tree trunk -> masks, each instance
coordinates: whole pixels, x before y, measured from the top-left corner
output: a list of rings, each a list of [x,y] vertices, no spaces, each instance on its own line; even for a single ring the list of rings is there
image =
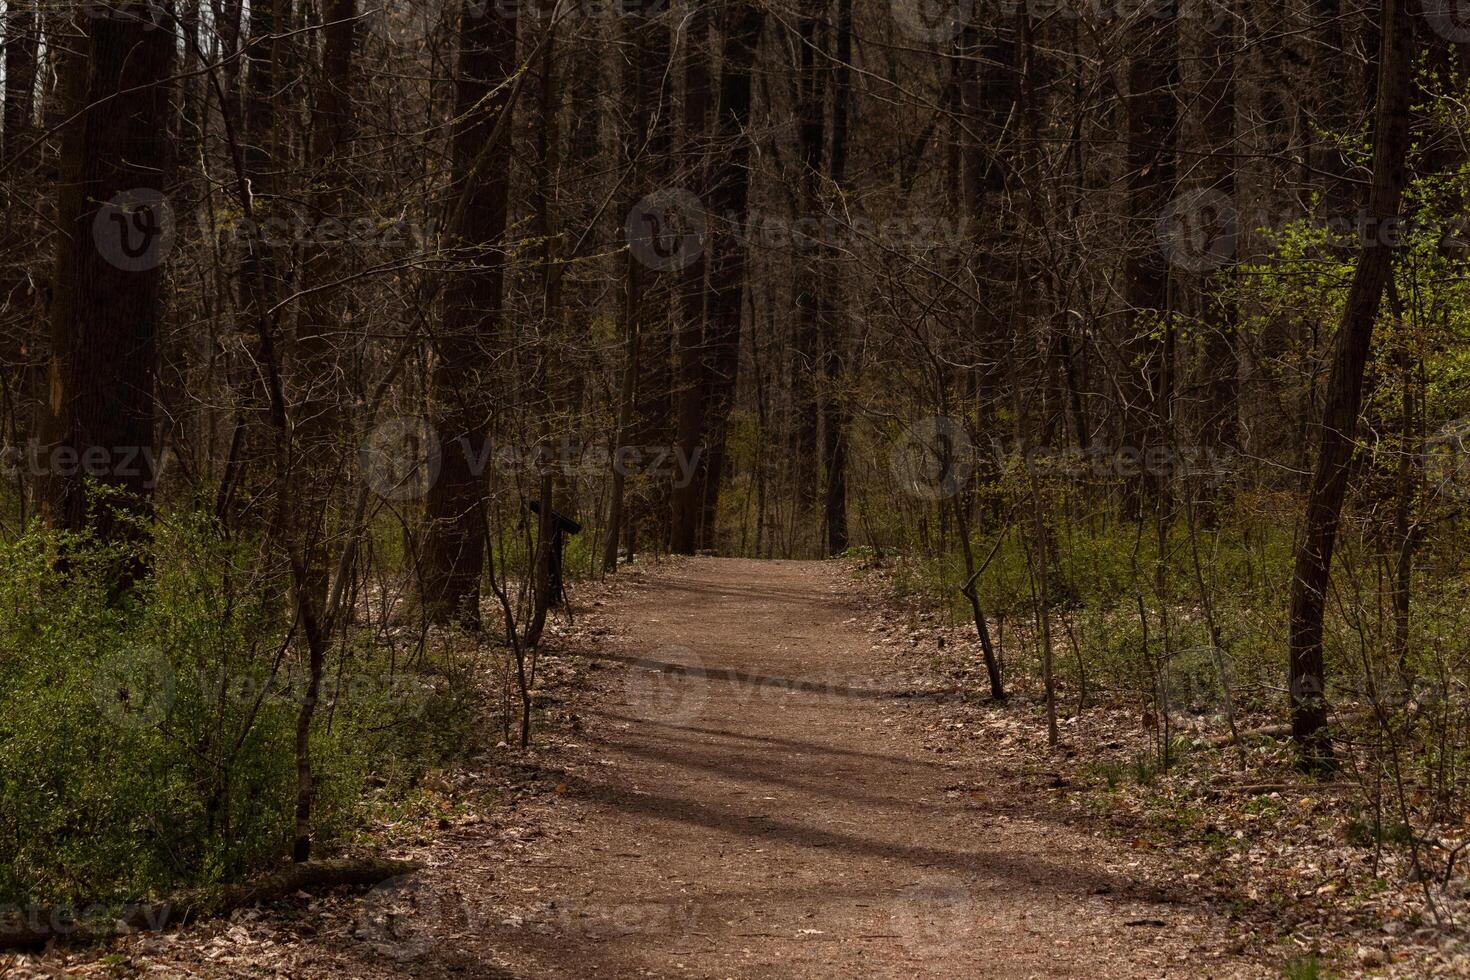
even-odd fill
[[[559,174],[560,149],[558,77],[556,70],[556,22],[544,14],[537,19],[538,33],[543,34],[539,61],[535,129],[536,173],[531,195],[535,233],[540,240],[540,274],[542,297],[540,340],[532,392],[539,421],[543,449],[550,451],[557,406],[553,392],[559,390],[563,281],[555,265],[560,253],[557,217],[552,213],[554,186]],[[549,463],[542,463],[538,492],[538,516],[533,572],[532,615],[524,631],[524,645],[529,648],[539,644],[553,599],[553,565],[561,556],[553,553],[558,532],[555,516],[555,473]]]
[[[33,5],[27,0],[11,0],[4,19],[3,69],[4,73],[3,145],[0,149],[0,207],[7,218],[0,230],[0,444],[19,446],[32,436],[36,351],[41,347],[35,293],[29,281],[34,223],[24,203],[38,198],[33,184],[35,159],[34,91],[37,69],[39,22]],[[22,520],[26,518],[24,476],[18,475],[16,491]],[[8,421],[9,435],[2,430]]]
[[[356,0],[328,0],[323,10],[323,48],[312,135],[316,190],[309,201],[316,234],[310,235],[303,255],[300,288],[304,293],[297,333],[300,402],[297,452],[303,463],[301,508],[307,556],[319,602],[324,602],[328,585],[327,544],[331,539],[330,489],[341,471],[339,452],[345,437],[342,418],[343,372],[352,338],[346,329],[343,291],[336,285],[346,270],[346,244],[324,233],[335,225],[345,226],[350,217],[345,206],[347,177],[344,155],[352,132],[353,55]]]
[[[850,413],[846,400],[847,312],[836,243],[829,243],[822,268],[827,278],[822,287],[823,302],[824,466],[826,474],[825,519],[827,554],[840,555],[848,548],[847,481],[848,428]],[[850,112],[852,42],[852,0],[837,0],[832,136],[829,159],[829,176],[835,196],[834,215],[844,207]]]
[[[1202,317],[1205,324],[1204,363],[1206,401],[1202,431],[1203,443],[1217,458],[1233,455],[1238,443],[1238,313],[1234,297],[1234,265],[1238,260],[1237,155],[1234,148],[1236,139],[1236,29],[1233,17],[1227,17],[1216,31],[1206,28],[1204,70],[1207,74],[1201,95],[1204,106],[1203,127],[1209,150],[1208,184],[1191,221],[1212,223],[1199,243],[1205,250],[1199,257],[1202,275],[1215,278],[1201,283]],[[1221,475],[1208,468],[1200,492],[1202,524],[1214,527],[1225,488]],[[1215,214],[1217,208],[1226,209],[1223,214]]]
[[[708,324],[710,371],[706,432],[707,460],[702,490],[701,540],[707,548],[715,545],[715,525],[724,466],[727,425],[733,406],[740,355],[740,341],[747,255],[738,227],[722,225],[713,229]],[[751,96],[751,72],[764,27],[764,7],[742,0],[728,8],[730,18],[724,32],[720,104],[717,132],[720,164],[712,180],[711,211],[717,221],[746,223],[748,218]]]
[[[685,460],[695,460],[704,431],[710,369],[705,337],[708,263],[706,249],[702,249],[683,274],[680,301],[681,326],[678,345],[678,376],[677,445]],[[685,43],[683,143],[687,166],[695,175],[696,192],[703,201],[708,194],[707,177],[710,151],[708,128],[710,85],[708,38],[708,5],[702,0],[692,0]],[[699,546],[698,534],[702,507],[700,479],[693,478],[673,488],[670,550],[677,554],[693,554]]]
[[[801,0],[796,43],[799,55],[797,86],[797,211],[792,244],[795,264],[795,320],[791,358],[793,437],[791,464],[795,485],[797,509],[794,520],[807,524],[818,497],[818,422],[823,410],[817,379],[825,373],[818,347],[821,340],[823,287],[819,239],[807,239],[802,233],[820,211],[827,89],[830,70],[826,48],[826,0]]]
[[[629,118],[623,130],[623,166],[627,168],[625,201],[621,213],[629,217],[625,230],[642,234],[630,237],[625,255],[623,311],[627,359],[612,470],[612,496],[604,559],[604,571],[616,571],[617,544],[620,534],[631,561],[641,523],[646,523],[654,508],[638,508],[627,492],[632,461],[620,466],[618,451],[637,452],[639,447],[661,440],[667,427],[671,392],[671,343],[665,314],[652,300],[666,270],[660,267],[670,215],[655,209],[645,213],[649,193],[657,189],[659,169],[671,138],[666,109],[670,38],[664,24],[656,16],[632,11],[621,21],[631,50],[624,67],[622,88]]]
[[[439,441],[439,472],[426,497],[427,530],[421,574],[421,598],[430,617],[441,622],[456,618],[473,628],[479,626],[480,582],[485,560],[485,465],[492,408],[489,395],[496,354],[504,342],[503,303],[510,146],[509,116],[513,108],[511,78],[516,72],[516,16],[493,6],[465,0],[459,20],[454,133],[451,148],[453,178],[446,247],[458,266],[446,290],[432,378],[431,422]]]
[[[75,530],[90,528],[102,539],[128,539],[131,527],[112,508],[145,514],[152,494],[153,404],[157,335],[162,309],[162,267],[173,239],[173,217],[162,193],[162,177],[169,172],[170,146],[167,139],[174,46],[170,32],[153,29],[140,5],[127,4],[138,16],[91,17],[73,24],[75,48],[62,56],[62,83],[70,117],[62,136],[57,213],[59,228],[51,323],[52,357],[44,443],[50,454],[40,496],[44,514],[54,526]],[[122,496],[90,511],[84,483],[93,478]],[[139,568],[122,573],[129,580]]]
[[[1332,769],[1332,747],[1327,725],[1323,646],[1325,603],[1341,510],[1345,498],[1375,320],[1393,265],[1392,229],[1407,181],[1406,160],[1410,137],[1408,114],[1415,51],[1414,24],[1401,0],[1383,0],[1380,66],[1374,134],[1373,174],[1365,232],[1342,316],[1319,434],[1319,446],[1292,583],[1289,632],[1290,702],[1292,733],[1305,769],[1320,772]]]
[[[1173,193],[1176,173],[1174,150],[1178,112],[1175,90],[1178,83],[1178,2],[1172,0],[1136,16],[1132,31],[1136,49],[1128,71],[1127,116],[1127,191],[1128,239],[1124,275],[1126,314],[1122,371],[1123,448],[1135,451],[1144,459],[1161,441],[1160,425],[1168,370],[1168,350],[1153,338],[1169,312],[1169,266],[1164,252],[1155,234]],[[1161,488],[1156,475],[1142,465],[1124,488],[1122,512],[1127,519],[1140,520],[1151,498],[1156,502]]]

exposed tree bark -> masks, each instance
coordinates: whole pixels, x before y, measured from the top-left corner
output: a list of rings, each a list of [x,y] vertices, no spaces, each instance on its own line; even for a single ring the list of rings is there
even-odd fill
[[[440,442],[439,472],[426,497],[427,526],[421,573],[421,598],[430,617],[442,622],[454,618],[477,628],[486,536],[484,508],[488,430],[492,413],[490,398],[497,353],[504,342],[503,304],[510,149],[508,118],[513,107],[511,79],[516,73],[516,17],[494,6],[467,1],[460,10],[454,128],[451,151],[453,173],[446,243],[457,268],[446,288],[432,380],[431,422]]]
[[[678,281],[674,270],[647,269],[637,312],[640,323],[640,369],[635,395],[635,430],[632,437],[640,452],[673,445],[675,439],[674,406],[674,337],[671,320],[671,286]],[[636,111],[644,117],[639,126],[644,138],[638,172],[648,190],[662,190],[668,186],[669,162],[674,137],[673,116],[672,15],[657,3],[636,19],[641,26],[642,46],[635,86]],[[656,473],[638,473],[638,491],[627,503],[626,544],[630,558],[640,537],[646,538],[648,548],[660,550],[668,548],[672,481]]]
[[[1227,222],[1227,226],[1214,228],[1201,244],[1216,249],[1205,256],[1205,275],[1213,274],[1216,289],[1207,282],[1202,290],[1202,316],[1205,326],[1204,364],[1206,403],[1202,431],[1203,443],[1218,458],[1232,456],[1238,447],[1239,412],[1238,313],[1233,293],[1238,228],[1236,126],[1237,29],[1230,0],[1220,0],[1227,15],[1218,29],[1206,29],[1203,91],[1203,127],[1210,153],[1204,209],[1212,212],[1217,204],[1229,209],[1226,214],[1202,213],[1194,217],[1200,222]],[[1201,497],[1204,526],[1214,526],[1226,486],[1220,474],[1208,472]],[[1215,259],[1223,260],[1225,266],[1215,271]]]
[[[258,323],[274,308],[283,288],[282,274],[289,251],[280,239],[281,182],[287,161],[279,151],[282,141],[278,128],[287,126],[277,108],[279,86],[283,81],[284,26],[290,21],[290,0],[266,0],[251,5],[242,56],[232,60],[235,73],[242,63],[246,68],[238,115],[241,121],[239,164],[244,168],[237,185],[241,212],[252,217],[239,227],[245,248],[237,272],[241,322]],[[263,464],[269,463],[268,438],[256,424],[262,406],[269,403],[269,393],[259,392],[259,366],[243,356],[234,371],[239,409],[215,509],[223,524],[232,523],[234,498],[244,487],[262,494],[267,484],[251,482]]]
[[[825,373],[821,355],[823,271],[819,262],[821,228],[814,239],[804,234],[821,212],[827,88],[831,72],[826,47],[826,0],[801,0],[796,41],[798,60],[796,103],[797,140],[796,155],[796,219],[794,223],[795,301],[793,340],[789,350],[792,391],[792,442],[789,460],[799,523],[815,506],[818,495],[818,423],[824,407],[817,379]]]
[[[715,546],[715,522],[725,461],[726,432],[733,403],[739,365],[742,306],[746,275],[746,247],[737,228],[718,224],[712,228],[709,308],[707,333],[711,367],[707,413],[702,496],[701,539],[707,548]],[[724,26],[719,116],[716,124],[720,163],[712,177],[711,210],[718,222],[748,220],[749,164],[752,142],[748,129],[751,109],[751,73],[764,27],[764,8],[756,3],[740,0],[726,8],[729,19]]]
[[[545,15],[537,20],[538,31],[544,34],[536,70],[538,85],[534,139],[536,170],[531,197],[534,228],[539,241],[540,281],[542,296],[539,339],[532,390],[539,419],[542,447],[549,451],[557,407],[553,393],[558,390],[563,340],[558,334],[563,314],[562,278],[555,266],[560,252],[557,217],[553,214],[553,189],[560,162],[559,96],[557,90],[556,53],[557,23]],[[560,561],[560,553],[553,554],[558,527],[554,508],[556,479],[552,466],[543,464],[538,486],[536,543],[532,574],[532,615],[525,628],[524,641],[526,647],[538,646],[553,599],[553,562]]]
[[[36,351],[41,347],[36,298],[39,290],[33,288],[28,245],[35,224],[23,203],[35,198],[35,160],[34,94],[40,27],[35,8],[29,0],[11,0],[3,22],[3,144],[0,149],[0,210],[7,216],[0,230],[0,442],[18,446],[31,436],[36,395]],[[16,486],[21,517],[25,519],[26,492],[22,475]],[[10,425],[8,437],[3,428]]]
[[[162,179],[169,170],[168,122],[174,49],[171,33],[152,28],[141,3],[120,3],[117,17],[85,17],[74,24],[76,48],[63,55],[64,99],[73,113],[62,137],[57,215],[60,228],[53,292],[50,382],[44,442],[57,462],[41,478],[42,511],[54,526],[75,530],[90,529],[103,539],[131,537],[129,522],[116,516],[112,506],[140,515],[148,509],[154,477],[145,457],[154,447],[154,382],[162,304],[162,268],[173,234],[172,219],[162,195]],[[121,492],[120,498],[92,510],[85,488],[89,478]],[[125,580],[139,569],[123,572]]]
[[[664,313],[653,301],[662,273],[650,265],[647,249],[663,247],[659,238],[671,229],[645,226],[635,230],[647,232],[651,239],[630,242],[624,257],[623,308],[626,362],[612,465],[611,498],[604,555],[604,571],[616,571],[619,538],[623,540],[630,561],[634,556],[640,519],[646,512],[637,512],[627,492],[630,467],[619,462],[619,453],[659,435],[669,414],[670,338]],[[623,92],[629,117],[622,133],[625,198],[620,214],[631,217],[647,194],[655,189],[661,154],[667,150],[670,133],[664,105],[669,72],[670,38],[661,20],[640,12],[630,12],[621,22],[630,47],[623,68]],[[654,213],[640,217],[659,224],[668,216]]]
[[[353,128],[353,65],[356,0],[328,0],[323,11],[323,47],[312,133],[315,181],[310,201],[313,229],[302,256],[301,289],[304,294],[297,330],[298,386],[301,393],[297,453],[305,468],[303,506],[307,559],[320,600],[324,601],[327,587],[326,546],[331,531],[330,490],[340,471],[339,455],[344,433],[341,407],[348,350],[352,342],[339,280],[346,272],[346,247],[333,232],[351,220],[346,210],[348,173],[345,164]]]
[[[21,195],[27,192],[34,156],[34,88],[36,79],[39,24],[34,7],[24,0],[8,3],[3,23],[3,66],[5,78],[3,96],[3,143],[0,147],[0,169],[6,178],[0,184],[0,202],[8,216],[0,235],[0,329],[4,330],[3,364],[8,367],[16,363],[23,321],[27,320],[30,306],[26,299],[29,288],[20,249],[30,225],[19,206]]]
[[[708,262],[707,249],[702,249],[682,275],[680,302],[681,327],[678,340],[678,376],[677,445],[686,460],[695,460],[703,436],[710,370],[705,336]],[[684,87],[683,154],[697,194],[703,201],[708,197],[710,88],[709,7],[705,0],[690,0],[684,51]],[[677,554],[693,554],[701,544],[698,538],[702,509],[701,482],[695,478],[673,488],[670,550]]]
[[[1166,409],[1170,346],[1154,338],[1169,316],[1169,271],[1167,259],[1156,238],[1156,229],[1173,193],[1176,175],[1175,143],[1178,111],[1175,91],[1179,80],[1178,55],[1178,2],[1170,0],[1136,15],[1129,35],[1132,49],[1128,73],[1126,154],[1128,239],[1124,273],[1124,298],[1127,305],[1123,355],[1123,445],[1145,456],[1161,443],[1161,418]],[[1124,487],[1122,512],[1127,519],[1141,519],[1149,502],[1161,492],[1160,480],[1144,466]]]
[[[987,443],[1003,435],[997,417],[1005,398],[1001,389],[1012,325],[1006,306],[1007,275],[994,271],[1014,264],[997,217],[1011,168],[1003,147],[1014,140],[1015,116],[1020,92],[1017,45],[1014,29],[998,18],[992,26],[970,28],[961,38],[958,91],[962,112],[960,204],[969,216],[977,243],[973,274],[977,293],[987,298],[984,304],[976,304],[971,317],[977,364],[973,379],[980,420],[980,438]]]
[[[849,314],[835,242],[825,252],[823,296],[823,371],[825,386],[824,415],[824,467],[826,474],[825,513],[826,542],[828,555],[840,555],[848,549],[847,479],[848,432],[850,413],[845,389]],[[832,136],[828,163],[835,213],[846,207],[845,192],[850,124],[852,37],[852,0],[837,0],[835,51]]]
[[[1341,511],[1346,493],[1375,321],[1393,265],[1393,229],[1407,181],[1410,94],[1415,53],[1415,25],[1402,0],[1383,0],[1379,78],[1374,129],[1373,175],[1365,231],[1339,329],[1319,435],[1319,446],[1291,588],[1289,650],[1291,731],[1305,769],[1322,773],[1333,766],[1326,697],[1323,642],[1325,604]]]

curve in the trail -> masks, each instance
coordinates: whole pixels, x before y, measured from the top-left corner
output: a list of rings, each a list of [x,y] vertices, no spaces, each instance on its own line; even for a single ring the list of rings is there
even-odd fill
[[[545,870],[532,869],[519,884],[531,898],[488,937],[499,958],[525,977],[1124,977],[1257,975],[1248,967],[1196,954],[1214,925],[1199,911],[1139,899],[1135,857],[1114,855],[1098,840],[1032,813],[1023,787],[1002,777],[987,785],[986,746],[936,758],[918,737],[940,714],[947,691],[898,672],[875,652],[861,621],[870,614],[829,564],[700,559],[658,572],[618,601],[609,617],[620,642],[603,697],[587,714],[587,758],[561,775],[572,833],[541,855]],[[945,792],[959,781],[986,787],[976,792]]]

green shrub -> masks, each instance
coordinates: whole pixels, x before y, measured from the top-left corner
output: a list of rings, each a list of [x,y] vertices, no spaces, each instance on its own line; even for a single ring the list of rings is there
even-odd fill
[[[0,545],[0,903],[55,903],[130,900],[180,887],[239,878],[286,855],[294,829],[296,720],[304,682],[301,656],[286,636],[289,610],[282,585],[253,541],[222,542],[204,518],[186,514],[160,520],[141,545],[151,572],[121,601],[108,602],[116,554],[80,538],[34,529]],[[333,653],[312,739],[315,782],[314,829],[318,846],[329,846],[356,825],[364,778],[372,767],[401,776],[465,745],[466,693],[445,676],[434,681],[393,672],[364,637],[359,649]],[[452,713],[462,721],[439,732],[433,712]]]

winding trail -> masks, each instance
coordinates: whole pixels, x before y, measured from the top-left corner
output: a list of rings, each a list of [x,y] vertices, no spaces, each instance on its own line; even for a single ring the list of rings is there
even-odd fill
[[[580,832],[544,857],[549,869],[530,873],[544,931],[520,927],[491,937],[513,975],[527,977],[1186,977],[1257,975],[1249,965],[1194,954],[1218,929],[1199,911],[1141,898],[1135,856],[1031,813],[1032,795],[1012,778],[988,779],[984,745],[967,754],[928,752],[918,734],[942,712],[933,695],[894,674],[861,625],[867,616],[835,567],[816,563],[699,559],[663,574],[617,603],[613,614],[627,670],[585,724],[594,739],[588,775],[569,777],[566,794]]]

